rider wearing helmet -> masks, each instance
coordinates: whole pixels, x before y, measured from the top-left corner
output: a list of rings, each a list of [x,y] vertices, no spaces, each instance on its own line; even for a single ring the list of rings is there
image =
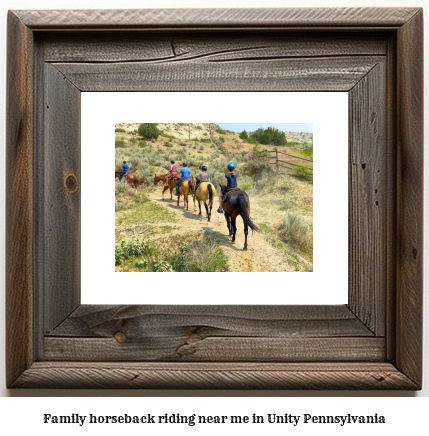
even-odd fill
[[[201,172],[199,174],[199,178],[197,178],[197,180],[195,188],[195,193],[198,188],[199,184],[202,182],[207,182],[208,180],[207,166],[203,165],[201,168]]]
[[[122,178],[127,172],[129,172],[129,167],[127,163],[125,162],[127,161],[123,161],[122,171],[119,177],[120,182]]]
[[[171,162],[170,170],[167,174],[165,178],[165,186],[168,186],[169,182],[171,177],[176,174],[177,170],[176,168],[175,161],[173,160],[169,161]]]
[[[216,212],[223,213],[222,205],[223,203],[223,196],[229,189],[238,187],[237,180],[238,174],[235,173],[235,166],[233,163],[229,163],[227,167],[229,172],[229,173],[225,174],[225,187],[223,188],[219,197],[219,198],[220,203],[218,211]]]
[[[182,182],[186,180],[188,181],[191,192],[192,190],[192,185],[190,179],[191,170],[188,168],[187,167],[187,162],[183,162],[182,166],[184,167],[180,170],[181,177],[180,179],[176,181],[176,196],[180,195],[179,194],[179,189]]]

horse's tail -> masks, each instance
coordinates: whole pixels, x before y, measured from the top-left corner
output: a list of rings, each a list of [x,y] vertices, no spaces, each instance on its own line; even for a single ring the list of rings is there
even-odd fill
[[[209,204],[212,204],[213,198],[213,191],[212,186],[209,182],[207,187],[209,194]]]
[[[245,222],[252,230],[253,231],[260,232],[260,230],[256,224],[252,221],[247,211],[248,199],[247,195],[243,195],[241,192],[237,199],[239,203],[239,212],[241,216]],[[246,199],[247,196],[247,201]]]

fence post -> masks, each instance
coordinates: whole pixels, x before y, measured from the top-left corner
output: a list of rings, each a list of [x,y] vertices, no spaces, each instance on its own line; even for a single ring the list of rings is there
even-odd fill
[[[275,148],[276,156],[276,175],[280,174],[279,173],[278,155],[278,148]]]

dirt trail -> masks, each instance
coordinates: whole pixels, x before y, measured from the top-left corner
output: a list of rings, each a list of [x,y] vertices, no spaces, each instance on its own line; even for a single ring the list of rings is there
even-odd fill
[[[232,244],[228,232],[226,221],[223,214],[217,213],[218,201],[216,200],[213,206],[211,221],[207,221],[204,205],[202,205],[202,216],[199,216],[198,205],[196,202],[195,209],[191,197],[189,203],[189,210],[184,209],[182,197],[178,208],[177,205],[177,197],[173,196],[173,200],[169,200],[169,195],[165,195],[165,200],[163,201],[159,192],[153,192],[149,194],[149,199],[159,205],[176,214],[177,222],[174,224],[181,227],[177,232],[188,232],[203,231],[206,236],[215,239],[222,247],[229,260],[229,269],[233,272],[274,272],[295,271],[295,268],[289,263],[286,255],[281,251],[273,247],[267,242],[263,233],[253,233],[249,228],[248,241],[248,247],[247,251],[243,251],[244,241],[244,228],[241,216],[237,218],[237,225],[236,242]],[[255,208],[255,211],[251,215],[253,221],[258,222],[258,218],[257,213],[259,208]]]

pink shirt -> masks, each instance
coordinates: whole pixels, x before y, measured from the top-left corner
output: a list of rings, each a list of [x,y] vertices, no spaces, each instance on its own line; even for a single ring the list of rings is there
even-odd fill
[[[176,167],[176,165],[174,164],[172,164],[171,169],[171,173],[177,172]]]

